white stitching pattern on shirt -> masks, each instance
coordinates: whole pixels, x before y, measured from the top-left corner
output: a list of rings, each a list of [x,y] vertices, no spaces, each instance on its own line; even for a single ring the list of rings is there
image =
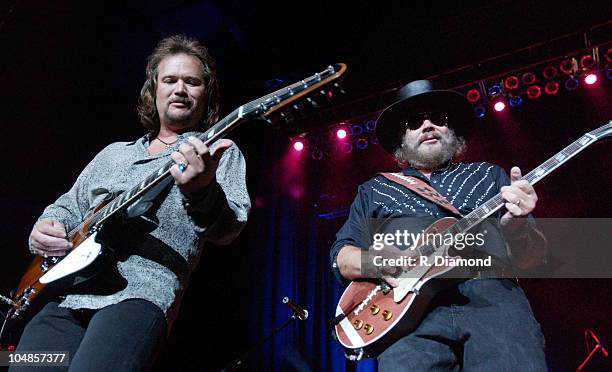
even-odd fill
[[[461,168],[460,166],[457,166],[455,169],[450,172],[444,177],[440,183],[440,186],[442,186],[446,179],[448,177],[453,173]]]
[[[455,201],[456,198],[459,194],[463,188],[465,184],[475,173],[479,171],[482,166],[482,165],[486,164],[483,162],[481,163],[480,163],[478,167],[466,177],[457,190],[457,191],[453,196],[451,200],[451,203]]]
[[[464,167],[463,171],[462,171],[454,176],[453,180],[451,182],[448,186],[447,191],[449,194],[452,190],[452,187],[457,178],[458,177],[467,171],[471,168],[472,164],[470,164],[466,167]]]
[[[465,198],[462,205],[457,209],[460,209],[467,205],[468,200],[470,199],[474,192],[477,187],[486,179],[487,179],[491,169],[493,168],[493,164],[486,169],[485,174],[473,187]]]
[[[410,198],[418,205],[424,209],[424,211],[432,216],[439,216],[439,213],[437,211],[435,214],[421,201],[416,198],[411,194],[406,193],[394,185],[392,184],[388,184],[377,179],[373,180],[383,186],[390,188],[396,191],[406,198]],[[408,208],[413,212],[417,212],[413,205],[406,203],[400,203],[394,198],[388,195],[383,193],[376,188],[372,187],[372,191],[373,190],[382,195],[391,198],[396,204],[401,205]],[[384,208],[387,209],[389,212],[389,208]]]
[[[494,185],[495,185],[495,181],[493,181],[489,186],[487,189],[476,202],[475,207],[478,207],[482,201],[489,193],[489,192]]]

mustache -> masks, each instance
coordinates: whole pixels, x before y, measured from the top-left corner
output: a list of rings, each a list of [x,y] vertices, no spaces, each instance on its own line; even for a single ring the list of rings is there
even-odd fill
[[[431,132],[420,136],[418,143],[420,144],[421,143],[429,139],[434,139],[441,140],[442,136],[440,133],[436,132]]]
[[[175,103],[179,103],[187,105],[191,105],[191,100],[184,98],[186,99],[182,99],[178,98],[170,101],[169,104]]]

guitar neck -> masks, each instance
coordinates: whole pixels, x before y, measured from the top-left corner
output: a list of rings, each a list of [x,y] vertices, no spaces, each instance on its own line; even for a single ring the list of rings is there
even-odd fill
[[[151,174],[139,184],[131,189],[121,194],[110,203],[88,219],[87,223],[98,226],[102,224],[117,213],[128,207],[153,188],[171,177],[170,169],[175,163],[170,160],[155,172]],[[241,115],[242,105],[239,109],[235,110],[212,127],[201,134],[197,136],[205,145],[210,146],[213,142],[222,137],[229,131],[245,121],[244,117]],[[81,225],[75,229],[76,231],[80,230]]]
[[[346,64],[337,64],[328,68],[305,79],[268,94],[250,102],[238,108],[201,134],[197,136],[205,145],[209,146],[215,141],[221,138],[249,118],[264,117],[295,100],[340,77],[346,70]],[[68,235],[71,240],[85,225],[98,227],[117,213],[125,209],[155,187],[167,181],[171,175],[169,171],[174,164],[173,160],[167,163],[136,186],[120,195],[107,205],[96,212],[72,230]]]
[[[523,177],[523,179],[534,185],[576,155],[598,140],[596,136],[590,133],[587,133],[547,160]],[[482,205],[471,212],[451,227],[453,234],[460,234],[466,232],[486,219],[502,207],[505,203],[500,192]]]

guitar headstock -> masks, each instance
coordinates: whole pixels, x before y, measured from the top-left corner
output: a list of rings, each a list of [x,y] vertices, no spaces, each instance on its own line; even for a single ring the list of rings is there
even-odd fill
[[[302,80],[280,89],[260,98],[250,102],[243,107],[243,116],[257,117],[266,116],[275,111],[333,81],[343,75],[347,68],[346,64],[342,63],[328,66],[326,69]]]
[[[589,132],[589,134],[595,137],[599,140],[600,139],[607,138],[612,136],[612,120],[610,120],[607,124],[601,127],[596,129]]]

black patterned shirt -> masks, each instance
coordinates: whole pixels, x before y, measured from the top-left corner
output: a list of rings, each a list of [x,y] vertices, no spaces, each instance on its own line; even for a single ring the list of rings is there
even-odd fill
[[[371,221],[375,219],[382,219],[402,217],[414,217],[412,229],[419,233],[436,220],[451,215],[445,209],[413,192],[401,185],[391,181],[381,175],[377,175],[359,186],[357,194],[351,206],[348,219],[338,232],[330,253],[333,270],[338,278],[342,279],[336,264],[336,257],[341,248],[349,244],[366,250],[372,243],[373,229]],[[510,185],[510,179],[507,173],[497,165],[485,162],[467,163],[450,162],[445,166],[433,172],[429,179],[413,168],[403,169],[403,175],[416,177],[424,181],[443,195],[464,215],[475,209],[500,192],[500,187]],[[481,250],[503,260],[508,260],[506,243],[498,223],[492,229],[488,229],[486,244]],[[498,220],[501,215],[499,211],[492,218]]]

